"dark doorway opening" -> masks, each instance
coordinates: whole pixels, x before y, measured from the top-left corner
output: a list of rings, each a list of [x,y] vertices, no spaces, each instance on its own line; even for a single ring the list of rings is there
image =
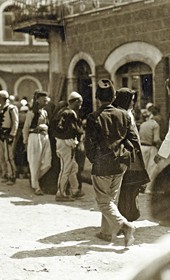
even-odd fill
[[[80,117],[83,119],[85,119],[89,113],[91,113],[93,109],[92,98],[92,84],[90,76],[91,72],[90,66],[88,64],[85,60],[80,60],[76,65],[74,71],[75,82],[76,90],[82,95],[83,99],[83,103],[82,107],[80,111]]]

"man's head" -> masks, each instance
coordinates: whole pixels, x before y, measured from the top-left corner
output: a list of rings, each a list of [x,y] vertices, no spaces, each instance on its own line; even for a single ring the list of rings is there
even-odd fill
[[[7,102],[6,101],[9,97],[9,95],[7,91],[5,90],[1,90],[0,93],[0,104],[3,105]]]
[[[112,81],[111,81],[108,79],[102,79],[98,81],[96,93],[96,99],[97,99],[102,102],[107,102],[112,103],[113,99],[114,101],[115,95],[115,91]]]
[[[39,105],[41,108],[46,106],[48,102],[48,93],[44,91],[38,90],[36,90],[34,94],[34,101],[36,101]]]
[[[80,109],[82,105],[83,101],[83,98],[82,97],[78,92],[75,91],[71,92],[71,93],[68,98],[68,102],[69,106],[70,107],[74,110],[76,111]]]
[[[136,91],[126,87],[123,87],[116,91],[116,98],[114,102],[114,106],[119,107],[126,110],[130,109],[134,109],[133,108],[137,101],[137,93]]]

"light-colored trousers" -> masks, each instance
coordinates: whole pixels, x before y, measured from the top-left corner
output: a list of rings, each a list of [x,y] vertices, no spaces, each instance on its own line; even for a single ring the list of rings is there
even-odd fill
[[[1,141],[0,139],[0,163],[3,177],[6,176],[11,179],[16,177],[16,168],[14,160],[14,147],[15,145],[14,140],[12,144],[9,144],[5,141],[7,140]]]
[[[68,182],[70,183],[70,187],[72,194],[75,194],[78,190],[79,183],[78,182],[77,177],[78,169],[78,165],[75,159],[74,150],[74,148],[71,143],[73,141],[69,141],[62,139],[56,138],[56,153],[60,160],[60,171],[58,179],[58,193],[62,196],[66,196],[66,190]]]
[[[145,165],[145,167],[150,177],[152,173],[152,172],[156,165],[155,161],[154,163],[154,158],[158,151],[158,149],[154,146],[146,146],[142,145],[141,148],[142,153]]]
[[[150,178],[150,182],[148,183],[147,183],[146,187],[146,191],[150,191],[151,190],[152,180],[153,180],[155,171],[157,167],[157,165],[154,161],[154,158],[158,151],[158,149],[154,146],[146,146],[142,145],[141,148],[142,153],[144,161],[145,167],[148,173]]]
[[[104,176],[100,176],[92,175],[92,179],[93,185],[95,191],[96,199],[98,206],[102,214],[101,228],[101,232],[104,234],[116,236],[117,233],[124,223],[126,224],[128,222],[126,218],[120,214],[117,206],[121,187],[122,179],[123,179],[124,171],[123,173],[114,175]]]
[[[50,169],[51,165],[51,148],[48,134],[30,133],[28,139],[27,153],[27,157],[29,165],[31,177],[31,187],[35,189],[40,188],[39,183],[39,179]]]

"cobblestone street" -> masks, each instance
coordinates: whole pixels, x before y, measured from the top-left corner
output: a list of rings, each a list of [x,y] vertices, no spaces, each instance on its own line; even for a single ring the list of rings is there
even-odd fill
[[[23,280],[28,279],[32,280],[47,279],[53,280],[62,277],[63,280],[80,279],[109,279],[120,280],[120,274],[125,267],[132,264],[142,254],[146,254],[153,249],[153,242],[166,233],[170,232],[170,227],[162,226],[152,220],[149,209],[150,194],[140,194],[140,202],[141,216],[139,220],[135,222],[137,228],[135,245],[128,248],[124,247],[123,238],[117,238],[114,244],[105,242],[96,238],[95,235],[99,228],[100,222],[100,217],[94,197],[92,186],[84,183],[83,190],[86,196],[73,202],[61,203],[56,203],[54,195],[35,196],[30,188],[27,180],[22,179],[18,179],[15,186],[7,186],[1,183],[0,190],[0,199],[1,211],[0,220],[1,228],[0,235],[1,243],[0,247],[1,267],[1,280]]]

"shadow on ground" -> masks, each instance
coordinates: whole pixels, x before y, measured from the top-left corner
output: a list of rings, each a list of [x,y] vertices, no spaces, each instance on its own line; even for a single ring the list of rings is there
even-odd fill
[[[11,186],[7,186],[6,184],[1,184],[0,187],[0,197],[3,198],[11,198],[10,202],[17,206],[34,206],[42,204],[43,204],[66,205],[87,210],[94,208],[91,210],[98,211],[94,195],[94,191],[92,186],[88,184],[84,183],[83,184],[83,191],[85,194],[85,196],[74,201],[70,202],[56,202],[55,199],[55,195],[47,194],[42,195],[44,196],[39,196],[35,195],[29,184],[29,181],[26,179],[18,179],[15,185]]]
[[[122,254],[126,252],[129,248],[124,247],[124,236],[115,239],[115,242],[113,243],[106,242],[95,237],[95,235],[100,229],[97,227],[84,227],[86,228],[77,229],[47,237],[43,239],[38,240],[38,242],[49,245],[49,244],[53,244],[53,246],[49,248],[32,250],[30,251],[22,251],[14,254],[11,258],[21,259],[28,258],[46,257],[63,256],[79,256],[87,254],[90,252],[113,252],[117,254]],[[156,225],[148,227],[138,227],[136,231],[135,238],[135,245],[150,244],[157,240],[160,236],[160,227],[158,232]],[[169,228],[166,227],[161,227],[161,235],[166,234]]]
[[[12,258],[20,259],[27,258],[47,257],[60,256],[79,256],[84,255],[91,251],[98,252],[110,252],[114,252],[118,254],[122,254],[129,249],[127,248],[123,247],[116,247],[118,248],[113,247],[113,243],[109,243],[99,239],[94,236],[99,231],[99,227],[88,227],[84,228],[73,230],[55,235],[42,239],[37,241],[46,244],[52,244],[56,246],[48,248],[29,251],[25,251],[19,252],[13,255]]]

